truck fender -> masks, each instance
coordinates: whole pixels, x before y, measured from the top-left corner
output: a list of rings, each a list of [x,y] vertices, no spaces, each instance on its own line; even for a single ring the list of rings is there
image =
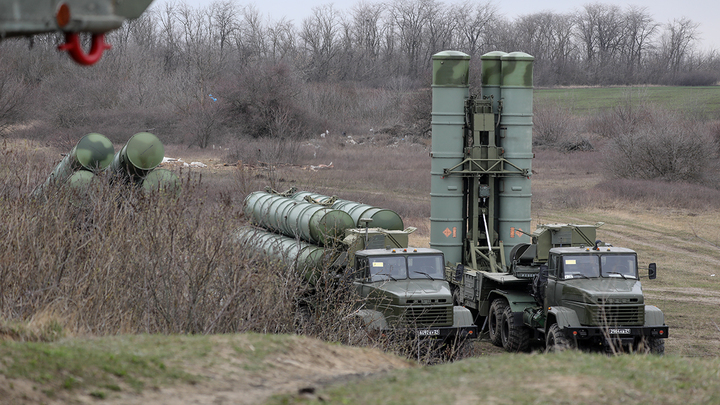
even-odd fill
[[[460,306],[453,306],[453,327],[459,327],[474,326],[472,314],[470,310],[464,307]]]
[[[495,290],[490,293],[488,298],[488,302],[490,302],[498,297],[504,297],[508,302],[512,312],[517,313],[522,313],[525,309],[525,308],[538,306],[534,298],[527,293],[509,291],[505,291]]]
[[[554,306],[549,308],[548,313],[548,321],[553,317],[560,328],[573,327],[580,327],[581,325],[577,316],[576,312],[568,308],[564,307],[556,307]],[[546,322],[546,328],[550,327],[552,322]]]
[[[379,330],[388,329],[388,324],[386,319],[384,315],[380,312],[374,310],[366,309],[359,309],[352,315],[363,320],[366,328],[370,330]]]
[[[664,315],[662,311],[658,308],[654,306],[650,305],[645,305],[645,321],[644,326],[657,326],[665,324],[664,319]]]

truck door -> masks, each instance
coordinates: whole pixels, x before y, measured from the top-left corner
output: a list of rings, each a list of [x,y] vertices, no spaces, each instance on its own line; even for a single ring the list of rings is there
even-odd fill
[[[547,285],[545,293],[545,310],[546,312],[548,307],[556,304],[557,290],[558,288],[562,288],[558,285],[558,280],[560,280],[562,276],[561,271],[560,261],[557,255],[550,253],[548,260],[548,276]]]

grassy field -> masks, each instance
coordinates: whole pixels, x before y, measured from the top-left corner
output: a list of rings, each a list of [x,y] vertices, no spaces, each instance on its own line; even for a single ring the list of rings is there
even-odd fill
[[[119,212],[111,203],[86,231],[93,238],[75,240],[78,229],[69,227],[57,238],[37,223],[66,215],[64,208],[33,218],[34,211],[18,202],[45,178],[64,151],[31,142],[3,142],[0,166],[0,203],[7,218],[0,229],[7,251],[0,252],[4,313],[0,332],[0,394],[14,403],[83,403],[104,399],[106,403],[391,403],[395,404],[481,401],[489,403],[678,403],[690,398],[697,403],[720,402],[720,214],[720,191],[708,185],[617,180],[604,175],[604,149],[569,154],[538,147],[533,164],[533,223],[606,223],[597,233],[602,241],[638,250],[641,267],[657,262],[659,279],[642,281],[647,303],[663,309],[670,333],[664,357],[626,355],[611,357],[580,353],[507,355],[485,341],[472,345],[474,357],[450,364],[422,367],[376,350],[348,347],[298,336],[267,333],[219,333],[228,331],[291,332],[292,300],[282,294],[283,283],[257,285],[267,268],[257,269],[229,244],[212,244],[245,222],[239,212],[246,194],[269,186],[279,191],[294,187],[396,210],[407,225],[417,228],[410,241],[420,247],[429,246],[430,184],[429,141],[423,138],[382,136],[350,138],[334,135],[291,145],[284,148],[249,140],[240,153],[224,150],[193,150],[168,144],[165,156],[206,163],[208,167],[192,169],[189,178],[198,180],[191,198],[184,196],[183,206],[165,214]],[[536,103],[555,101],[571,102],[577,115],[612,106],[632,94],[633,100],[652,99],[669,107],[697,105],[702,114],[713,115],[720,111],[718,88],[647,88],[637,89],[553,89],[536,91]],[[248,266],[247,273],[211,273],[221,259],[233,266]],[[91,266],[68,281],[59,282],[67,263]],[[214,282],[206,285],[182,265],[206,269]],[[26,257],[39,263],[18,263],[14,252],[22,243],[32,247]],[[156,299],[138,294],[146,282],[166,295]],[[169,239],[160,228],[142,227],[142,219],[169,227],[175,237]],[[173,282],[145,278],[157,268],[165,270]],[[62,255],[48,254],[42,238],[55,242]],[[40,269],[47,271],[35,284],[20,285]],[[284,164],[281,154],[293,153],[294,164]],[[13,233],[16,229],[34,231],[28,235]],[[175,275],[168,263],[184,270]],[[312,170],[321,163],[331,168]],[[191,330],[197,335],[174,335]],[[66,252],[82,252],[79,259]],[[142,269],[148,261],[156,267]],[[325,340],[339,342],[339,335]]]
[[[534,104],[539,105],[546,103],[556,103],[569,106],[574,114],[585,116],[604,110],[610,109],[620,104],[630,103],[637,106],[642,103],[653,104],[671,111],[679,111],[690,112],[699,117],[714,119],[720,118],[720,86],[697,87],[661,86],[634,86],[632,87],[596,87],[536,89],[534,93]]]

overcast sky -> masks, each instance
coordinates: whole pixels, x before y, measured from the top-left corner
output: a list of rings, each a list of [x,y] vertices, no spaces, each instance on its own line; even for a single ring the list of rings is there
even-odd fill
[[[656,21],[663,24],[685,16],[700,25],[699,29],[701,37],[700,46],[701,50],[720,49],[720,1],[716,0],[631,0],[627,1],[613,0],[598,0],[588,1],[566,0],[492,0],[502,14],[512,19],[519,15],[545,11],[550,11],[558,13],[569,13],[589,3],[616,4],[625,9],[628,4],[646,8]],[[260,11],[261,15],[272,20],[278,20],[283,17],[293,21],[297,24],[310,15],[312,8],[332,3],[336,9],[343,12],[348,12],[361,0],[337,0],[333,1],[321,0],[252,0],[248,1],[234,0],[239,5],[245,5],[252,4]],[[184,2],[194,7],[206,7],[214,0],[155,0],[153,6],[156,7],[165,3],[177,3]],[[444,4],[459,3],[463,0],[440,0]],[[374,0],[363,0],[369,3],[376,3],[381,2]]]

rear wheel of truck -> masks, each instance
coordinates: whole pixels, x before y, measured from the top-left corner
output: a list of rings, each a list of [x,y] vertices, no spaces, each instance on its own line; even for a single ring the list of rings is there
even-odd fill
[[[554,322],[546,332],[546,352],[560,352],[565,350],[574,348],[574,344],[566,338],[559,326]]]
[[[506,308],[509,308],[507,301],[503,298],[498,298],[493,301],[490,307],[488,317],[487,319],[489,328],[489,336],[491,341],[495,346],[502,347],[501,324],[502,317]]]
[[[528,350],[530,342],[530,330],[521,323],[518,324],[517,320],[513,313],[511,308],[509,306],[505,308],[501,321],[501,335],[502,345],[505,350],[509,352],[520,352]]]

